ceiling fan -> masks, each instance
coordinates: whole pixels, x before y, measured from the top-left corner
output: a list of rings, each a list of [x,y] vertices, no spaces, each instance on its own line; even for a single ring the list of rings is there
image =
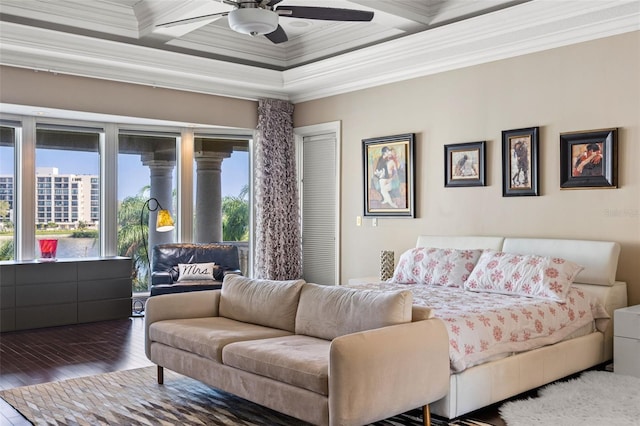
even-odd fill
[[[232,5],[236,8],[227,12],[210,14],[173,21],[157,25],[159,27],[169,27],[197,22],[220,16],[228,16],[229,25],[231,29],[237,32],[254,36],[263,35],[272,42],[276,44],[286,42],[289,38],[278,22],[280,16],[284,17],[310,19],[353,22],[358,21],[371,21],[375,13],[367,11],[337,8],[297,6],[285,5],[274,7],[283,0],[255,0],[251,1],[233,0],[220,0],[226,4]]]

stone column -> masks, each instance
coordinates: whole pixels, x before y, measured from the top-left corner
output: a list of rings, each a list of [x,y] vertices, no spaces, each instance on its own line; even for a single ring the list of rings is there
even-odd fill
[[[200,151],[195,153],[196,169],[196,193],[194,242],[205,243],[222,241],[222,202],[221,179],[221,166],[224,159],[230,157],[231,153],[221,152]]]
[[[143,156],[143,164],[149,167],[150,171],[150,198],[156,198],[163,208],[169,210],[175,222],[176,219],[175,212],[173,209],[172,196],[172,189],[173,179],[172,174],[175,167],[175,161],[158,160],[148,159]],[[156,244],[167,243],[175,241],[175,231],[163,232],[156,232],[157,211],[149,211],[148,236],[148,251],[151,262],[152,250]],[[153,209],[156,205],[155,201],[150,201],[149,207]]]

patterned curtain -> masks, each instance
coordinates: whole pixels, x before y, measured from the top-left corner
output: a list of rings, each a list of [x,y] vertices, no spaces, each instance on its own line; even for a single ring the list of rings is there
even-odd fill
[[[258,109],[258,124],[255,148],[255,216],[256,222],[254,271],[257,278],[277,280],[299,279],[302,274],[302,251],[298,188],[296,174],[296,165],[295,144],[293,132],[293,105],[286,101],[271,99],[260,99]]]

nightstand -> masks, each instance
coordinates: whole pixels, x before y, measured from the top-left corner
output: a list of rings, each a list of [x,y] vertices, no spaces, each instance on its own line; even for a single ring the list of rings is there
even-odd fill
[[[629,375],[640,377],[640,305],[614,310],[614,373]]]

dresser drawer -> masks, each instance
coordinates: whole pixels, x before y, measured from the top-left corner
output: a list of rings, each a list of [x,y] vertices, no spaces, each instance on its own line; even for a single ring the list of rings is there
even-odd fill
[[[640,339],[640,305],[614,310],[614,336],[625,337],[635,339]]]
[[[621,337],[614,337],[614,372],[619,374],[630,375],[640,377],[640,340]]]

